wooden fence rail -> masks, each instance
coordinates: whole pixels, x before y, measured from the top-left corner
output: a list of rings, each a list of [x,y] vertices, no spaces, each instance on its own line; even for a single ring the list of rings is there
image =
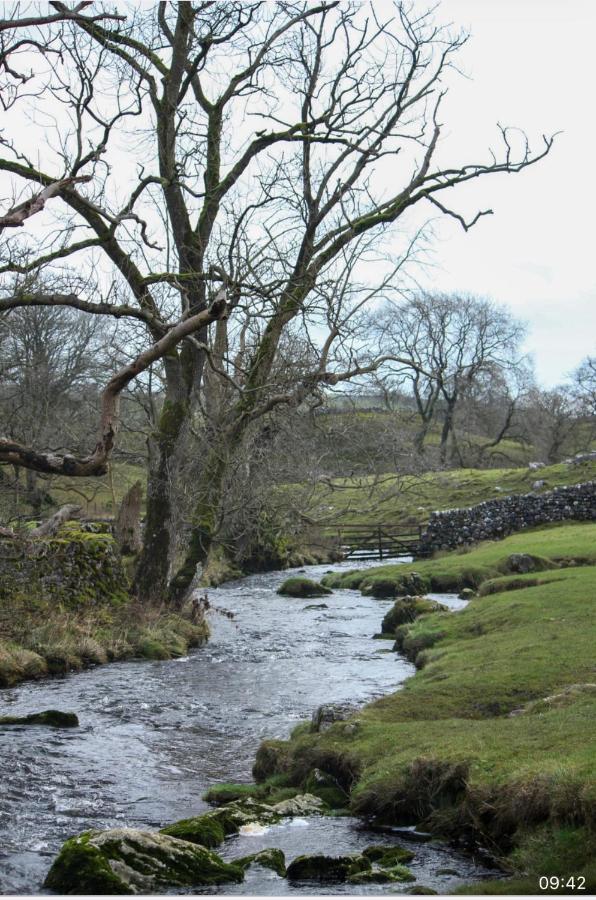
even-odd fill
[[[384,559],[403,556],[414,556],[418,553],[423,526],[419,526],[415,529],[406,531],[384,524],[353,524],[343,525],[338,525],[336,531],[339,547],[346,558],[371,559]]]

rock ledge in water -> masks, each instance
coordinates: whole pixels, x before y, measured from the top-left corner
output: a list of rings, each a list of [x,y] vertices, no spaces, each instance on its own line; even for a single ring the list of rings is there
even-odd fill
[[[343,882],[358,874],[372,869],[370,861],[362,855],[357,854],[335,857],[315,854],[313,855],[303,855],[294,859],[287,868],[287,877],[291,880],[303,880],[325,882]]]
[[[79,726],[79,721],[77,716],[73,713],[54,710],[47,710],[37,713],[33,713],[23,717],[9,716],[0,717],[0,725],[42,725],[59,728],[70,728]]]
[[[123,894],[154,893],[157,889],[173,886],[208,885],[242,881],[244,877],[243,868],[225,863],[219,856],[204,847],[162,834],[122,828],[98,832],[85,832],[65,842],[46,878],[43,886],[62,894]]]
[[[285,877],[286,871],[285,857],[282,850],[275,848],[268,848],[242,858],[234,860],[233,864],[243,869],[243,870],[253,865],[259,866],[273,870],[278,876]]]
[[[318,815],[322,815],[325,807],[325,805],[322,799],[310,793],[305,793],[286,800],[282,801],[272,806],[276,813],[284,817],[294,817]]]

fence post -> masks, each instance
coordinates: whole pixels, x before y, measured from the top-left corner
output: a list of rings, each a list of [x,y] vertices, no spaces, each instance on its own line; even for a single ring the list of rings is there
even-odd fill
[[[381,527],[379,524],[377,529],[378,535],[378,540],[379,558],[382,562],[383,558],[382,532]]]

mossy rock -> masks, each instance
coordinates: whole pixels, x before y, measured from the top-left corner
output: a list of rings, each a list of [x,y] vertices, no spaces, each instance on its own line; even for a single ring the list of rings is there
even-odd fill
[[[412,887],[406,892],[410,895],[437,895],[438,891],[434,890],[434,889],[424,885],[416,885]]]
[[[208,849],[170,836],[133,829],[113,829],[102,832],[86,832],[67,841],[54,862],[44,882],[44,887],[63,894],[115,894],[154,893],[163,888],[198,885],[211,885],[243,881],[244,871],[241,867],[228,864]]]
[[[212,811],[201,816],[184,819],[163,828],[160,833],[203,846],[210,849],[220,845],[224,840],[226,836],[238,832],[238,826],[234,823],[232,815],[225,809]]]
[[[415,572],[410,572],[396,575],[392,577],[378,576],[369,576],[362,581],[361,592],[366,595],[370,595],[381,598],[390,597],[421,596],[430,590],[430,579]]]
[[[254,854],[234,860],[232,864],[239,867],[244,870],[253,865],[259,866],[273,870],[279,877],[285,877],[286,873],[286,865],[284,853],[280,849],[274,848],[268,848]]]
[[[404,848],[400,846],[390,845],[373,845],[363,850],[363,855],[371,861],[384,868],[389,868],[399,864],[410,862],[414,859],[415,855],[413,851]]]
[[[332,593],[331,589],[319,583],[307,578],[301,577],[292,577],[283,582],[277,592],[280,595],[299,598],[306,598],[326,596]]]
[[[58,728],[70,728],[79,726],[79,720],[75,713],[64,712],[56,710],[47,710],[38,713],[34,713],[23,717],[11,716],[0,717],[0,725],[41,725]]]
[[[225,814],[227,820],[234,824],[237,828],[251,823],[266,824],[271,824],[277,822],[281,819],[282,815],[275,807],[248,797],[248,798],[236,801],[223,808],[221,812]]]
[[[401,883],[414,880],[415,876],[404,867],[400,866],[392,869],[374,868],[369,871],[359,872],[348,877],[348,882],[354,884],[371,884]]]
[[[287,868],[287,877],[291,880],[299,880],[325,882],[344,882],[359,873],[371,870],[371,863],[365,856],[357,854],[335,857],[331,856],[314,854],[299,856],[292,861]]]
[[[323,815],[325,805],[322,799],[314,794],[310,793],[303,793],[281,801],[273,805],[273,808],[277,814],[283,817],[297,817],[319,815]]]
[[[398,627],[411,623],[421,616],[427,614],[435,612],[447,612],[448,608],[437,602],[421,596],[406,596],[398,599],[387,613],[383,619],[382,626],[382,632],[394,635]]]

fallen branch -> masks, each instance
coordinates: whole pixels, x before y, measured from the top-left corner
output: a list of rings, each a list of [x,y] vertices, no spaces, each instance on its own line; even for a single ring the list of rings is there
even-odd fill
[[[63,523],[79,515],[82,511],[81,507],[75,504],[67,504],[62,507],[47,520],[39,526],[30,532],[30,536],[34,538],[47,537],[55,534]]]

